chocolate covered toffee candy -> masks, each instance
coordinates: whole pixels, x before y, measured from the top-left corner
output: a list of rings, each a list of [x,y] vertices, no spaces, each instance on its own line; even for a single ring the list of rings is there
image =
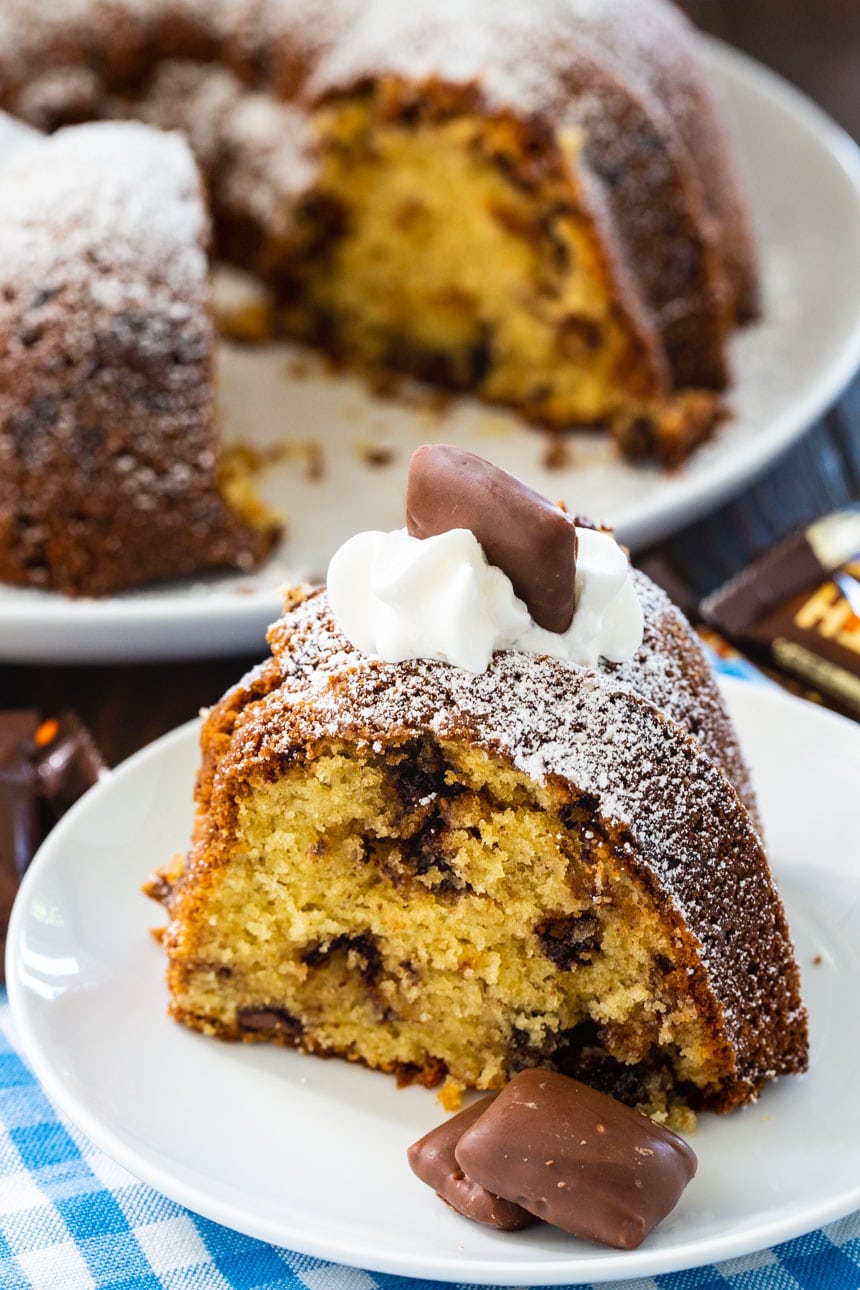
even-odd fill
[[[467,1177],[455,1160],[455,1147],[463,1133],[473,1125],[495,1099],[496,1094],[491,1094],[435,1128],[408,1149],[408,1163],[417,1177],[434,1189],[441,1199],[464,1216],[497,1229],[510,1231],[519,1230],[535,1222],[535,1217],[520,1206],[501,1198]]]
[[[97,749],[87,728],[74,712],[66,710],[57,717],[42,722],[35,733],[31,753],[40,793],[54,818],[58,819],[91,787],[108,772],[103,759]]]
[[[407,490],[407,527],[409,535],[422,539],[460,528],[472,531],[489,561],[508,576],[518,597],[524,601],[535,623],[558,634],[567,630],[573,618],[577,536],[573,521],[561,509],[504,470],[471,453],[449,445],[427,445],[418,449],[411,458]]]
[[[35,771],[25,750],[38,725],[37,714],[27,711],[0,712],[0,983],[3,979],[6,930],[20,879],[37,847],[41,836],[37,808]]]
[[[6,929],[20,880],[49,828],[90,787],[108,771],[87,730],[74,713],[69,712],[40,723],[38,714],[32,711],[0,711],[0,983],[3,974]]]
[[[622,1249],[634,1249],[673,1208],[696,1170],[696,1156],[683,1139],[621,1103],[569,1077],[535,1068],[518,1073],[460,1139],[455,1148],[455,1159],[469,1179],[572,1234]]]
[[[36,792],[36,771],[27,752],[38,727],[38,715],[30,710],[0,711],[0,873],[7,877],[13,891],[37,848],[40,838]],[[3,909],[8,913],[4,898]]]

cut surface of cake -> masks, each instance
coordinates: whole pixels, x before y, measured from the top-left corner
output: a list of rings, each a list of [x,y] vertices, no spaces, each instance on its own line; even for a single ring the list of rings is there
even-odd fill
[[[208,183],[220,253],[261,276],[279,296],[279,328],[371,373],[393,368],[513,409],[548,428],[609,427],[624,453],[677,465],[713,430],[724,411],[718,394],[727,384],[726,343],[733,324],[756,313],[756,277],[749,221],[722,117],[688,23],[666,0],[513,0],[419,0],[403,6],[388,0],[247,0],[232,6],[201,0],[78,0],[71,10],[35,15],[22,0],[10,0],[0,18],[0,104],[45,129],[92,117],[139,116],[157,125],[186,130]]]
[[[576,525],[576,604],[570,625],[557,634],[537,626],[504,570],[487,562],[475,536],[484,520],[466,527],[462,505],[450,530],[421,540],[408,533],[359,535],[332,563],[329,591],[295,592],[269,635],[273,655],[225,696],[204,721],[194,843],[189,854],[153,877],[147,890],[170,911],[165,937],[171,1012],[181,1023],[225,1039],[271,1039],[323,1055],[335,1054],[433,1086],[496,1088],[524,1067],[542,1065],[568,1073],[676,1125],[698,1107],[726,1111],[753,1098],[770,1078],[806,1067],[806,1024],[786,921],[765,858],[746,771],[715,684],[685,620],[643,575],[632,573],[610,534]],[[447,660],[473,645],[488,616],[503,644],[465,666]],[[446,479],[470,456],[454,449],[424,449],[420,454],[441,454]],[[423,614],[425,657],[408,656],[417,605]],[[371,624],[377,649],[360,638]],[[368,585],[380,600],[369,610]]]
[[[103,595],[156,579],[227,566],[247,569],[259,562],[271,547],[277,528],[260,503],[239,496],[232,505],[216,429],[214,346],[207,253],[209,226],[194,160],[184,140],[136,123],[100,123],[68,128],[49,138],[16,139],[0,169],[0,523],[0,580],[80,594]]]

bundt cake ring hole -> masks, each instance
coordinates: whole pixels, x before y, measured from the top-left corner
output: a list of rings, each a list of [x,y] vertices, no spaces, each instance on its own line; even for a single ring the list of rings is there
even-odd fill
[[[586,813],[557,790],[541,788],[478,751],[426,741],[386,760],[333,744],[271,783],[253,784],[239,803],[231,861],[212,874],[205,921],[187,924],[180,943],[169,944],[172,1009],[179,1020],[225,1038],[270,1039],[322,1054],[336,1053],[432,1086],[446,1076],[459,1087],[498,1088],[518,1069],[539,1063],[581,1075],[664,1121],[688,1125],[700,1090],[713,1091],[717,1072],[690,997],[688,975],[673,966],[677,952],[646,891],[618,869],[610,841],[576,817]]]

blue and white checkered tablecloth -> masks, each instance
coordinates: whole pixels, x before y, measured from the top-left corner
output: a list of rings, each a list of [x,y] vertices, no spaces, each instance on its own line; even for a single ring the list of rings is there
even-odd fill
[[[445,1284],[419,1281],[330,1264],[238,1234],[185,1209],[132,1177],[59,1115],[19,1053],[5,992],[0,991],[0,1290],[220,1290],[407,1290],[412,1285],[428,1290],[447,1290]],[[769,1249],[713,1266],[612,1284],[635,1290],[860,1290],[860,1211],[820,1230]],[[738,674],[736,665],[715,659],[718,670]],[[741,675],[752,676],[746,664]]]
[[[330,1264],[248,1238],[192,1213],[132,1177],[58,1114],[18,1052],[5,993],[0,993],[0,1290],[218,1290],[407,1290],[411,1286],[449,1290],[440,1283],[423,1282]],[[621,1283],[629,1290],[848,1290],[860,1290],[860,1212],[827,1227],[768,1250],[710,1267]]]

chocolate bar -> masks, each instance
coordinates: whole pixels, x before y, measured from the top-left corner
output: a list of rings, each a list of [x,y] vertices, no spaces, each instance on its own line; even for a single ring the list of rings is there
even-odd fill
[[[20,880],[41,839],[41,833],[37,805],[35,770],[25,750],[38,726],[37,713],[27,711],[0,712],[0,955],[0,981],[4,980],[6,930]]]
[[[76,714],[67,710],[55,718],[42,722],[34,734],[30,753],[37,777],[39,792],[55,819],[59,818],[91,787],[107,773],[107,768],[86,727]]]
[[[703,601],[700,609],[706,621],[757,656],[813,686],[849,715],[860,717],[860,505],[827,516],[786,539]]]
[[[518,1073],[458,1141],[454,1156],[468,1179],[572,1234],[618,1248],[633,1249],[673,1209],[697,1168],[696,1155],[679,1136],[618,1101],[574,1079],[550,1071],[531,1069]]]
[[[42,722],[34,711],[0,711],[0,938],[2,953],[0,961],[0,981],[4,980],[5,941],[9,918],[20,881],[48,830],[83,793],[108,771],[86,728],[75,714],[66,711],[55,719]]]
[[[30,711],[0,712],[0,871],[13,876],[16,887],[38,845],[41,835],[37,806],[35,769],[27,751],[39,725],[37,713]]]
[[[575,524],[564,511],[507,472],[476,455],[451,445],[425,445],[415,451],[410,462],[407,492],[407,529],[411,536],[423,539],[457,528],[471,529],[489,561],[505,572],[536,623],[552,632],[565,632],[573,618],[577,540]]]
[[[536,1221],[535,1217],[519,1205],[503,1199],[467,1177],[456,1161],[455,1148],[461,1137],[489,1107],[497,1095],[491,1094],[436,1127],[408,1149],[409,1164],[416,1176],[433,1188],[441,1199],[462,1215],[499,1230],[510,1231],[520,1230]]]

